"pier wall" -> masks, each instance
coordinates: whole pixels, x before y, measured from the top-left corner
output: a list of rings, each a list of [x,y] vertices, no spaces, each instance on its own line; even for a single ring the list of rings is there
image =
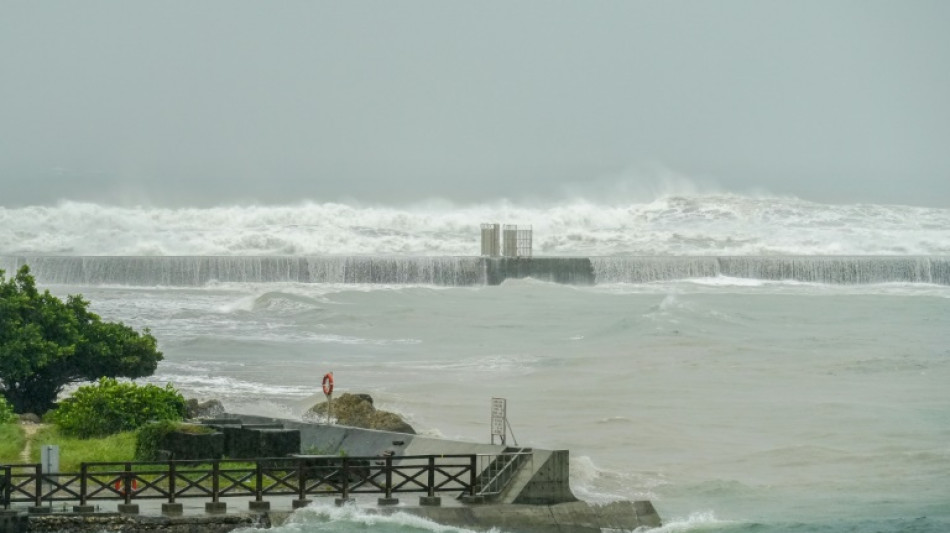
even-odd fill
[[[360,256],[193,256],[171,257],[41,256],[0,256],[0,266],[10,277],[22,264],[28,264],[37,281],[48,284],[89,285],[108,284],[138,286],[202,286],[213,282],[230,283],[272,283],[409,284],[448,286],[498,285],[509,279],[531,278],[560,284],[587,285],[603,283],[641,283],[715,277],[729,277],[774,281],[793,281],[839,285],[887,283],[923,283],[950,285],[950,256],[653,256],[567,257],[489,257],[467,256],[450,257]]]

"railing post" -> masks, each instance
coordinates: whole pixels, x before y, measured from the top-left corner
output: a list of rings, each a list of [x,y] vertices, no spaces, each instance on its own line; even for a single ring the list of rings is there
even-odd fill
[[[169,492],[169,502],[167,502],[171,504],[175,503],[176,493],[176,479],[177,475],[175,462],[172,460],[168,460]]]
[[[88,504],[87,500],[88,486],[88,465],[84,462],[80,464],[79,487],[79,504],[73,506],[73,512],[78,513],[90,513],[94,512],[94,507]]]
[[[477,455],[474,454],[470,456],[470,495],[475,497],[476,491],[476,482],[477,460]]]
[[[122,514],[130,514],[137,515],[139,512],[139,506],[136,504],[131,504],[132,494],[132,485],[133,475],[131,461],[124,464],[124,470],[121,474],[123,490],[124,503],[118,505],[118,511]]]
[[[263,501],[263,467],[260,459],[255,460],[255,486],[254,491],[255,495],[255,499],[249,502],[249,510],[256,512],[265,512],[270,510],[270,502]]]
[[[255,475],[256,473],[255,488],[255,501],[259,502],[263,501],[263,475],[261,462],[258,460],[256,462]]]
[[[342,457],[342,475],[343,479],[342,494],[342,498],[345,500],[349,497],[349,463],[347,457]]]
[[[169,458],[167,466],[168,484],[168,502],[161,505],[163,515],[170,516],[181,516],[183,513],[183,506],[175,502],[177,489],[176,485],[177,469],[175,461]]]
[[[302,457],[298,457],[297,461],[298,483],[298,498],[292,502],[292,508],[296,509],[304,507],[311,503],[311,500],[306,499],[306,493],[307,495],[306,486],[307,481],[306,472],[306,460]],[[315,468],[317,468],[315,463]]]
[[[41,464],[35,464],[35,499],[34,503],[37,508],[42,507],[42,493],[43,489],[42,482],[42,468]]]
[[[435,456],[429,454],[427,466],[427,496],[420,497],[419,504],[423,506],[441,506],[441,498],[435,496]]]
[[[342,459],[341,471],[342,477],[342,492],[341,497],[336,499],[335,504],[340,507],[350,501],[349,494],[349,459],[345,455]]]
[[[226,502],[219,502],[220,492],[220,459],[214,459],[212,463],[212,502],[205,502],[205,512],[209,514],[222,514],[226,513]]]
[[[396,505],[400,502],[398,499],[392,497],[392,454],[386,455],[385,460],[384,472],[385,476],[385,497],[378,499],[378,505],[388,506],[392,505]]]
[[[303,458],[299,458],[298,461],[298,500],[306,500],[306,483],[305,462]]]
[[[132,466],[128,461],[125,465],[125,471],[123,476],[124,496],[124,503],[127,505],[131,504],[132,492],[131,472]]]
[[[390,500],[392,491],[392,455],[387,455],[385,461],[385,497]]]
[[[87,465],[84,461],[80,466],[80,498],[79,502],[80,506],[85,506],[87,502],[87,481],[88,469]]]
[[[212,465],[212,502],[217,503],[219,500],[219,460],[214,458]]]
[[[9,509],[10,503],[10,490],[12,481],[11,476],[11,466],[3,466],[4,473],[2,486],[0,486],[0,499],[3,503],[4,509]]]

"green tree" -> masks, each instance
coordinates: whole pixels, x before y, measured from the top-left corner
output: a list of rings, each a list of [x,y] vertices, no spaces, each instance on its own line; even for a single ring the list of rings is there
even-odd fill
[[[3,396],[0,396],[0,424],[6,424],[15,422],[19,419],[14,412],[12,406],[10,406]]]
[[[54,406],[57,396],[66,384],[95,380],[101,377],[120,377],[135,378],[152,375],[163,356],[157,349],[157,342],[147,328],[141,334],[121,323],[104,322],[87,308],[89,304],[81,295],[69,295],[64,303],[47,291],[39,292],[28,267],[24,264],[13,278],[6,279],[0,269],[0,392],[18,413],[31,412],[42,414]]]

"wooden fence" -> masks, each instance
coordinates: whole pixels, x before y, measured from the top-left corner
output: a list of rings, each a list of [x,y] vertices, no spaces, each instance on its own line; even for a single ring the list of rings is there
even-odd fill
[[[8,509],[12,503],[25,502],[37,507],[45,503],[73,501],[83,506],[99,500],[123,500],[125,504],[144,499],[164,500],[171,504],[182,498],[204,498],[214,503],[225,497],[249,497],[259,502],[268,496],[296,496],[300,501],[314,495],[336,495],[345,499],[354,494],[366,493],[381,494],[390,499],[394,493],[423,493],[431,498],[442,491],[475,496],[478,455],[437,455],[370,457],[310,456],[243,460],[213,460],[107,463],[82,463],[79,473],[43,473],[39,464],[0,465],[0,505]]]

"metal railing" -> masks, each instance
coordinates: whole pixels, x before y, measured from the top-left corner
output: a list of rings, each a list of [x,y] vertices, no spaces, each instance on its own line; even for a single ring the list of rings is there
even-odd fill
[[[429,496],[448,491],[475,495],[478,467],[476,454],[370,457],[307,456],[245,460],[175,460],[158,462],[82,463],[78,473],[43,473],[39,464],[0,465],[0,505],[8,509],[12,503],[25,502],[40,507],[44,502],[77,501],[83,506],[98,500],[123,500],[127,504],[139,499],[161,499],[173,504],[180,498],[204,498],[216,502],[223,497],[246,496],[261,502],[265,496],[280,495],[296,496],[302,500],[308,495],[338,495],[345,499],[351,494],[368,493],[383,494],[388,498],[395,493],[424,493]]]
[[[500,495],[519,471],[523,465],[533,460],[533,454],[529,448],[516,449],[512,448],[500,454],[479,454],[478,459],[478,474],[475,481],[474,495],[490,498]],[[463,497],[469,495],[463,492],[459,497]]]

